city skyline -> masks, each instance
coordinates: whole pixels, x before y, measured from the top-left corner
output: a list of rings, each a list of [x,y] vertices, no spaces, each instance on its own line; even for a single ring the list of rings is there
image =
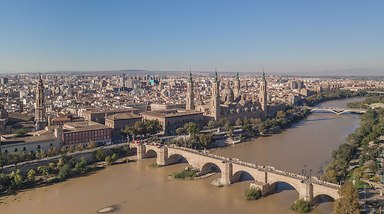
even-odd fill
[[[308,2],[304,1],[286,2],[259,2],[243,1],[234,3],[229,1],[204,1],[182,2],[177,1],[147,2],[102,1],[82,2],[71,1],[61,2],[40,1],[36,2],[20,1],[5,1],[0,9],[0,73],[70,71],[92,71],[138,69],[153,71],[186,71],[190,68],[195,71],[211,71],[216,67],[219,71],[248,72],[260,72],[264,66],[269,73],[305,73],[320,74],[336,71],[354,71],[353,75],[380,75],[384,69],[381,57],[384,53],[383,38],[384,29],[379,22],[384,18],[381,12],[384,5],[381,1],[359,2],[337,1]]]

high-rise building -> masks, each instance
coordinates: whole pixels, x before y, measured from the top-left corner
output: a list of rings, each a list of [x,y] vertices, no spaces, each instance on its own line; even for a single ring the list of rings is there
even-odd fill
[[[35,129],[37,130],[41,130],[45,128],[46,124],[46,113],[45,104],[44,85],[41,76],[41,74],[39,74],[39,78],[37,84],[36,92],[35,95],[36,99],[35,110]]]

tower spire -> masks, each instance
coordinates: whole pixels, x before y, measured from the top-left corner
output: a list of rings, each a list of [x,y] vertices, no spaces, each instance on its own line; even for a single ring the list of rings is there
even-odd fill
[[[186,100],[186,108],[187,110],[191,110],[195,109],[194,98],[194,88],[192,76],[191,70],[190,69],[189,79],[187,83],[187,87]]]

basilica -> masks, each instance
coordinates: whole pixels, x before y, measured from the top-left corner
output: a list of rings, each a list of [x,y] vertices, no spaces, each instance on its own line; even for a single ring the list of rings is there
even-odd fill
[[[234,88],[232,88],[229,81],[227,81],[223,90],[220,90],[220,81],[216,71],[212,86],[212,91],[209,103],[202,103],[200,98],[195,105],[194,98],[194,85],[191,72],[187,83],[186,104],[186,110],[195,110],[203,113],[203,115],[217,121],[223,118],[227,119],[231,122],[235,122],[239,118],[243,119],[246,118],[264,118],[268,115],[267,94],[267,84],[264,73],[263,74],[259,92],[258,99],[248,97],[241,90],[239,74],[237,74],[234,80]]]

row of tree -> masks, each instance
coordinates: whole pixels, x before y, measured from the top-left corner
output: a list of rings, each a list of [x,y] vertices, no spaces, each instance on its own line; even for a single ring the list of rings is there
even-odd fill
[[[22,172],[18,169],[8,174],[2,173],[0,175],[0,193],[10,191],[17,190],[30,187],[40,183],[53,182],[63,181],[69,177],[74,175],[87,173],[88,169],[87,161],[83,158],[77,161],[74,157],[61,157],[58,161],[49,163],[48,165],[42,165],[36,168],[32,169],[25,173]]]
[[[306,101],[305,101],[307,105],[312,106],[325,101],[338,99],[352,97],[360,96],[364,96],[368,93],[364,90],[354,91],[347,90],[333,89],[327,89],[306,98]]]
[[[364,101],[358,102],[352,102],[347,104],[347,107],[350,108],[355,108],[368,109],[370,104],[377,103],[384,103],[384,95],[369,95]]]
[[[347,138],[348,143],[340,145],[338,149],[332,153],[332,160],[326,167],[322,176],[324,180],[335,183],[344,181],[348,178],[349,174],[348,168],[350,162],[357,153],[358,148],[361,148],[362,152],[360,152],[359,158],[359,162],[360,166],[370,160],[375,161],[382,151],[382,148],[377,145],[369,145],[369,142],[373,142],[374,144],[378,144],[378,140],[380,136],[384,133],[384,109],[372,110],[374,109],[368,109],[366,113],[361,116],[360,127],[355,130],[355,132],[350,134]]]
[[[267,119],[259,124],[258,128],[261,133],[265,133],[272,132],[275,130],[278,130],[287,127],[293,123],[297,122],[302,119],[306,117],[309,113],[309,111],[308,110],[299,108],[292,107],[284,111],[278,111],[275,117],[272,117]]]
[[[159,133],[163,128],[159,120],[143,120],[141,121],[137,121],[133,126],[129,126],[127,125],[125,129],[121,130],[122,132],[131,136],[144,135],[144,136],[153,135]]]
[[[2,170],[2,167],[7,165],[14,164],[16,165],[21,162],[33,160],[38,159],[60,155],[63,155],[77,151],[81,151],[85,149],[92,149],[97,147],[96,142],[92,142],[88,144],[84,144],[72,145],[68,147],[64,146],[60,148],[54,147],[55,146],[50,147],[47,151],[42,150],[38,151],[35,153],[31,153],[22,151],[13,153],[0,153],[0,167]]]

